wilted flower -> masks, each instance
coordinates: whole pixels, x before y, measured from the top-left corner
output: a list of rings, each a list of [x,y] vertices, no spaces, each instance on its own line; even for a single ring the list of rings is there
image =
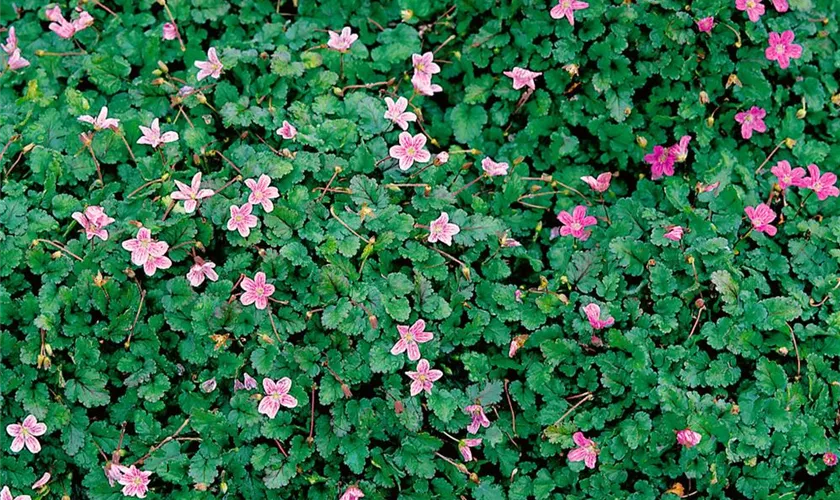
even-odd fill
[[[46,16],[51,22],[48,27],[52,31],[56,33],[59,37],[66,39],[72,38],[76,33],[85,29],[93,24],[94,20],[92,16],[87,11],[81,11],[76,19],[71,22],[66,20],[62,14],[59,6],[54,7],[46,10]]]
[[[601,320],[601,308],[597,304],[591,303],[583,307],[583,309],[593,329],[598,330],[608,327],[614,324],[614,318],[610,316],[603,320]]]
[[[430,223],[430,233],[428,239],[430,243],[440,242],[450,247],[452,243],[452,237],[460,232],[460,228],[455,224],[449,222],[449,217],[447,213],[441,211],[441,215],[435,220]]]
[[[435,381],[439,380],[443,376],[443,372],[439,370],[431,369],[428,361],[422,358],[417,365],[416,371],[405,372],[412,381],[410,391],[411,396],[414,396],[424,391],[430,394]]]
[[[790,30],[786,30],[780,34],[775,32],[769,33],[769,46],[765,51],[765,56],[767,60],[773,61],[777,61],[781,69],[789,68],[790,60],[800,58],[802,54],[802,46],[793,43],[794,37],[794,32]]]
[[[392,146],[389,151],[390,157],[399,160],[399,168],[404,171],[409,169],[415,161],[423,163],[430,161],[431,155],[424,147],[426,143],[426,137],[422,134],[417,134],[413,136],[409,133],[403,131],[399,136],[399,145]]]
[[[75,212],[70,216],[79,223],[84,229],[86,234],[87,240],[91,240],[94,236],[104,241],[108,239],[109,233],[104,228],[116,220],[106,215],[102,207],[98,206],[90,206],[85,209],[84,213],[80,212]]]
[[[248,203],[254,205],[260,205],[265,212],[269,213],[273,211],[274,206],[271,200],[280,197],[277,187],[270,186],[271,179],[268,175],[262,174],[257,181],[250,179],[245,180],[245,184],[251,191],[248,199]]]
[[[237,230],[243,238],[247,238],[249,236],[251,228],[256,227],[258,218],[252,214],[252,205],[249,203],[245,203],[240,207],[233,205],[230,206],[230,218],[227,224],[227,229],[231,231]]]
[[[159,119],[155,118],[152,122],[150,127],[139,126],[142,133],[142,137],[138,139],[137,144],[144,144],[156,148],[164,144],[174,142],[180,138],[177,132],[172,131],[161,133]]]
[[[586,438],[583,433],[579,432],[573,433],[573,440],[578,447],[568,453],[568,459],[573,462],[584,461],[587,468],[593,469],[595,467],[599,451],[594,441]]]
[[[193,64],[200,70],[197,75],[197,81],[201,81],[205,78],[210,77],[217,79],[219,78],[223,69],[223,66],[217,55],[216,49],[212,47],[208,49],[207,55],[208,59],[207,61],[197,61]]]
[[[117,119],[108,118],[108,108],[104,105],[100,111],[100,112],[96,118],[89,115],[83,115],[78,117],[78,121],[88,123],[93,125],[95,130],[101,130],[106,129],[117,130],[119,126],[119,120]]]
[[[586,227],[597,224],[597,219],[593,216],[586,216],[587,209],[584,205],[579,205],[574,208],[572,214],[564,210],[558,214],[557,218],[563,225],[559,231],[560,235],[565,236],[570,235],[582,241],[587,240],[592,231],[586,231]]]
[[[445,164],[449,161],[449,153],[445,151],[438,153],[433,160],[435,165],[438,166]]]
[[[358,487],[354,485],[347,488],[339,500],[357,500],[365,496],[363,492]]]
[[[200,188],[202,174],[199,172],[193,176],[190,187],[177,180],[174,181],[179,191],[172,192],[171,197],[174,200],[184,200],[184,211],[189,214],[195,211],[198,200],[209,198],[214,194],[213,190]]]
[[[385,101],[387,106],[387,110],[384,117],[399,126],[403,130],[408,130],[408,122],[417,122],[417,116],[415,113],[406,111],[408,104],[408,100],[404,97],[399,97],[395,103],[390,97],[385,97]]]
[[[676,435],[676,439],[679,444],[687,448],[691,448],[697,445],[702,440],[702,436],[698,433],[689,429],[685,429],[677,432]]]
[[[513,80],[513,86],[514,90],[518,90],[526,86],[535,91],[535,78],[541,76],[542,72],[535,72],[519,67],[515,67],[510,71],[505,71],[503,74]]]
[[[458,441],[458,448],[465,462],[469,462],[473,460],[471,448],[481,445],[482,439],[469,438],[467,439],[463,439]]]
[[[287,377],[284,377],[275,382],[268,378],[263,378],[263,387],[265,394],[261,400],[258,409],[259,413],[267,415],[270,419],[274,419],[281,406],[288,408],[295,408],[298,403],[297,399],[288,394],[292,385],[292,381]]]
[[[550,10],[550,16],[554,19],[560,19],[564,17],[569,21],[570,25],[574,25],[574,11],[585,9],[589,7],[588,3],[576,0],[559,0],[559,3]]]
[[[31,487],[33,490],[37,490],[44,486],[48,483],[51,478],[51,474],[49,472],[45,472],[39,480],[34,483]]]
[[[684,229],[680,226],[672,226],[664,233],[663,237],[670,240],[675,241],[680,241],[684,233]]]
[[[262,272],[257,272],[253,280],[249,278],[245,277],[240,284],[241,288],[245,291],[240,298],[241,303],[246,306],[254,303],[256,308],[261,310],[266,309],[268,302],[268,298],[275,292],[275,286],[271,284],[266,283],[266,275]]]
[[[749,111],[744,112],[740,112],[735,115],[735,120],[741,124],[741,134],[743,139],[750,139],[754,131],[762,133],[767,131],[766,126],[763,120],[766,115],[766,111],[760,107],[752,106]]]
[[[177,38],[177,29],[176,25],[170,22],[166,22],[168,23],[164,23],[162,31],[162,36],[164,40],[173,40]]]
[[[603,192],[609,189],[611,181],[611,173],[609,172],[599,174],[597,178],[590,176],[585,176],[581,177],[581,180],[588,184],[594,191],[599,192]]]
[[[281,127],[277,129],[276,133],[284,139],[293,139],[297,136],[297,131],[295,127],[291,125],[288,121],[284,120]]]
[[[257,381],[246,372],[242,374],[244,382],[239,382],[241,381],[235,379],[234,390],[252,390],[257,388]]]
[[[17,453],[21,451],[25,446],[31,453],[36,454],[41,450],[41,446],[37,437],[46,433],[47,428],[45,424],[37,422],[36,416],[28,415],[21,424],[11,424],[6,427],[7,433],[14,438],[10,448],[12,452]]]
[[[748,206],[745,208],[745,212],[755,230],[760,232],[764,232],[771,236],[775,235],[777,231],[776,227],[770,224],[776,217],[775,212],[767,205],[762,203],[753,208]]]
[[[206,393],[210,393],[214,391],[217,387],[217,383],[215,377],[210,379],[203,382],[200,386],[201,390]]]
[[[467,430],[470,434],[476,434],[481,427],[487,428],[490,426],[490,422],[486,415],[482,406],[477,404],[467,406],[464,411],[471,416],[472,420],[470,424],[468,425]]]
[[[823,462],[828,466],[832,467],[838,464],[838,456],[835,454],[831,452],[826,452],[823,456]]]
[[[433,333],[424,331],[426,324],[422,319],[418,319],[412,326],[402,325],[398,325],[397,328],[400,336],[400,340],[396,342],[390,351],[392,355],[398,355],[407,351],[409,360],[414,361],[418,360],[421,356],[418,344],[427,342],[433,339]]]
[[[688,145],[691,140],[691,136],[687,135],[681,137],[680,141],[669,149],[673,152],[676,162],[683,162],[687,159],[688,153]]]
[[[343,53],[348,51],[352,45],[359,37],[357,34],[353,34],[350,27],[344,27],[340,34],[329,29],[328,32],[330,38],[327,44],[329,48],[336,50]]]
[[[488,157],[486,157],[482,160],[481,165],[483,170],[487,175],[491,177],[496,176],[503,176],[508,174],[509,164],[505,162],[496,162]]]

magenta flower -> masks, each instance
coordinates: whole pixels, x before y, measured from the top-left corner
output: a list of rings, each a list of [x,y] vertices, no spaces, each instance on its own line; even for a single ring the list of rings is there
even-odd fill
[[[87,240],[97,237],[104,241],[108,239],[109,233],[103,228],[114,222],[115,219],[108,217],[100,206],[90,206],[85,209],[84,213],[80,212],[75,212],[70,216],[79,223],[84,229],[86,234]]]
[[[452,237],[460,232],[460,228],[455,224],[449,222],[449,215],[445,212],[441,212],[441,215],[435,220],[430,223],[430,233],[427,242],[434,243],[439,241],[447,246],[451,246],[452,242]]]
[[[675,145],[668,149],[675,155],[675,162],[683,162],[687,159],[688,153],[688,145],[691,140],[691,136],[686,135],[681,137],[679,142]]]
[[[343,27],[340,34],[329,29],[328,32],[330,38],[327,44],[328,47],[343,53],[347,52],[355,41],[360,37],[356,34],[353,34],[350,27]]]
[[[765,12],[765,8],[761,0],[735,0],[736,9],[740,11],[746,11],[751,22],[757,22]]]
[[[467,429],[468,433],[472,434],[476,434],[481,427],[487,428],[490,426],[490,422],[485,413],[481,405],[476,404],[467,406],[464,411],[471,416],[472,420]]]
[[[787,0],[771,0],[774,7],[776,11],[781,13],[786,12],[789,8],[789,6]]]
[[[535,78],[541,76],[543,72],[535,72],[519,67],[514,67],[513,70],[502,72],[505,76],[510,77],[513,81],[513,89],[518,90],[526,86],[535,91]]]
[[[703,18],[697,21],[697,25],[700,32],[711,33],[712,30],[715,24],[713,15],[709,17]]]
[[[496,162],[489,157],[485,157],[481,163],[482,168],[486,175],[490,176],[490,177],[507,175],[509,167],[509,164],[505,162]]]
[[[35,416],[29,414],[21,424],[11,424],[6,427],[7,433],[14,438],[10,448],[12,452],[17,453],[21,451],[25,446],[31,453],[36,454],[42,449],[37,437],[46,433],[47,428],[44,423],[38,423]]]
[[[267,415],[270,419],[274,419],[281,406],[288,408],[295,408],[298,403],[297,399],[288,394],[292,385],[292,381],[287,377],[284,377],[275,382],[268,378],[263,378],[263,387],[265,394],[260,401],[258,408],[258,413]]]
[[[56,33],[59,37],[66,39],[72,38],[76,33],[85,29],[93,24],[94,20],[92,16],[87,11],[81,11],[77,19],[70,22],[62,15],[61,10],[57,5],[50,9],[46,9],[46,16],[51,22],[48,27],[52,31]]]
[[[481,445],[482,439],[469,438],[467,439],[463,439],[458,441],[458,448],[465,462],[469,462],[473,460],[471,448]]]
[[[604,192],[609,189],[611,181],[611,173],[609,172],[599,174],[597,178],[591,176],[587,176],[581,177],[581,180],[588,184],[594,191],[599,192]]]
[[[203,382],[200,386],[201,390],[206,393],[210,393],[214,391],[217,387],[217,382],[215,377],[210,379]]]
[[[218,280],[218,274],[213,270],[216,266],[213,262],[205,261],[197,256],[195,259],[195,263],[190,269],[186,276],[191,286],[196,287],[200,286],[205,280],[205,278],[215,282]]]
[[[440,73],[441,69],[434,61],[434,54],[431,52],[427,52],[421,55],[419,54],[412,54],[412,62],[415,72],[415,74],[420,73],[430,77],[435,74]]]
[[[583,307],[583,309],[592,328],[598,330],[614,325],[614,318],[610,316],[603,320],[601,320],[601,309],[597,304],[591,303]]]
[[[443,375],[443,371],[430,369],[430,365],[427,360],[421,359],[417,366],[416,371],[409,371],[405,373],[412,381],[410,388],[410,395],[414,396],[424,391],[430,394],[435,381],[439,380]]]
[[[586,216],[587,209],[584,205],[579,205],[574,208],[572,214],[564,210],[558,214],[557,218],[563,225],[560,229],[559,233],[563,236],[570,235],[582,241],[587,240],[592,231],[586,231],[586,227],[597,224],[597,219],[593,216]]]
[[[166,22],[168,23],[164,23],[162,31],[162,36],[164,40],[173,40],[177,38],[177,29],[176,25],[170,22]]]
[[[799,167],[792,169],[788,161],[782,160],[777,163],[777,165],[771,168],[771,172],[776,176],[780,189],[784,190],[788,187],[792,186],[801,187],[807,187],[807,180],[805,177],[805,170]]]
[[[233,205],[230,206],[230,218],[227,224],[227,230],[232,231],[237,230],[242,237],[246,238],[249,236],[251,228],[256,227],[258,218],[251,214],[253,206],[249,203],[245,203],[240,207]]]
[[[741,134],[743,139],[750,139],[752,135],[753,131],[763,133],[767,131],[766,126],[763,120],[766,115],[766,111],[760,107],[752,106],[749,111],[744,112],[740,112],[735,115],[735,120],[741,124]]]
[[[576,432],[573,436],[573,440],[578,447],[568,453],[568,459],[572,462],[584,461],[587,468],[594,469],[598,457],[599,451],[594,441],[586,438],[582,432]]]
[[[198,200],[211,197],[214,193],[214,190],[200,188],[202,174],[199,172],[193,176],[190,187],[177,180],[174,181],[179,191],[172,192],[171,197],[174,200],[184,200],[184,211],[189,214],[195,211]]]
[[[116,465],[119,471],[120,476],[116,481],[123,486],[122,490],[123,496],[134,496],[138,498],[145,498],[148,491],[148,486],[150,482],[151,471],[142,471],[138,469],[133,465],[127,467],[120,465]]]
[[[775,213],[768,205],[761,203],[755,208],[747,206],[745,212],[755,230],[760,232],[764,232],[771,236],[775,235],[777,231],[776,227],[770,224],[776,217]]]
[[[152,121],[150,128],[139,126],[142,133],[142,138],[138,139],[137,144],[149,145],[155,149],[163,144],[174,142],[178,140],[179,136],[176,132],[172,131],[161,133],[158,117]]]
[[[698,433],[689,429],[685,429],[677,432],[676,435],[676,439],[679,444],[687,448],[691,448],[697,445],[702,440],[702,436]]]
[[[666,148],[657,144],[651,153],[644,156],[644,161],[651,165],[652,180],[656,180],[664,176],[674,176],[674,164],[676,160],[676,156],[674,152],[671,148]]]
[[[424,331],[426,324],[422,319],[418,319],[412,326],[402,325],[398,325],[397,328],[400,336],[400,340],[396,342],[390,351],[392,355],[399,355],[407,351],[409,360],[414,361],[418,360],[421,356],[418,344],[427,342],[433,339],[433,333]]]
[[[40,479],[35,482],[31,487],[33,490],[37,490],[44,486],[48,483],[51,478],[51,474],[49,472],[45,472]]]
[[[780,34],[775,32],[769,33],[769,46],[765,51],[765,56],[768,61],[777,61],[781,69],[789,68],[790,60],[800,58],[802,54],[802,46],[793,43],[794,37],[794,32],[790,30],[786,30]]]
[[[365,496],[363,492],[356,486],[349,486],[345,491],[339,500],[357,500]]]
[[[196,77],[197,81],[201,81],[205,78],[210,77],[217,79],[219,78],[223,69],[223,66],[217,55],[217,51],[214,47],[210,47],[207,53],[208,61],[196,61],[193,65],[200,70]]]
[[[826,452],[823,456],[823,461],[827,466],[832,467],[838,464],[838,456],[835,454],[831,452]]]
[[[245,291],[240,298],[241,303],[246,306],[254,303],[257,309],[262,310],[267,307],[268,299],[275,291],[275,286],[271,284],[266,283],[266,275],[262,272],[257,272],[253,280],[249,278],[245,277],[240,284],[241,288]]]
[[[432,96],[436,93],[440,92],[443,90],[441,86],[431,82],[431,77],[423,73],[415,73],[411,80],[415,91],[421,95],[428,96]]]
[[[518,303],[522,303],[522,297],[523,293],[522,290],[517,289],[516,291],[515,289],[514,295],[515,301]]]
[[[151,233],[149,229],[141,227],[137,233],[136,238],[127,240],[122,243],[122,247],[127,250],[132,252],[131,257],[132,263],[139,266],[144,265],[150,257],[160,257],[164,255],[168,249],[168,244],[164,242],[159,242],[151,238]]]
[[[11,491],[8,486],[4,486],[0,492],[0,500],[31,500],[31,497],[28,495],[21,495],[14,497],[12,496]]]
[[[840,189],[834,186],[837,180],[837,176],[831,172],[820,175],[820,170],[816,164],[811,164],[807,167],[810,177],[803,179],[804,185],[816,192],[818,199],[822,201],[829,197],[837,197],[840,193]]]
[[[559,0],[559,3],[550,10],[550,16],[554,19],[560,19],[564,17],[569,21],[570,25],[574,26],[574,11],[585,9],[589,7],[588,3],[576,0]]]
[[[143,265],[144,271],[147,276],[153,276],[157,269],[169,269],[172,264],[171,260],[167,257],[163,255],[159,256],[150,255],[146,261]],[[164,246],[165,245],[168,250],[168,244],[161,242]]]
[[[295,127],[288,122],[289,121],[284,120],[281,127],[277,129],[276,133],[282,137],[282,138],[288,140],[293,139],[297,136],[297,131]]]
[[[664,238],[674,241],[680,241],[684,233],[684,229],[680,226],[671,226],[663,235]]]
[[[257,181],[250,179],[245,180],[245,184],[251,191],[248,199],[248,203],[254,205],[260,205],[265,212],[269,213],[273,211],[274,206],[271,200],[280,197],[277,187],[270,187],[271,179],[268,175],[262,174]]]
[[[406,112],[408,101],[405,97],[399,97],[395,103],[390,97],[385,97],[387,108],[384,118],[388,119],[404,130],[408,130],[408,122],[417,122],[417,115],[412,112]]]
[[[234,390],[254,390],[257,386],[257,381],[247,373],[244,373],[243,376],[244,382],[240,382],[235,379]]]
[[[83,115],[78,117],[78,121],[88,123],[93,125],[95,130],[102,130],[106,129],[117,130],[119,126],[119,120],[117,119],[108,118],[108,108],[104,105],[100,111],[100,112],[96,118],[89,115]]]
[[[402,132],[399,136],[399,145],[392,146],[389,151],[390,157],[399,160],[399,168],[404,171],[409,169],[415,161],[423,163],[428,162],[432,156],[427,150],[423,149],[426,143],[426,137],[422,134],[418,134],[412,137],[410,133],[406,132]]]

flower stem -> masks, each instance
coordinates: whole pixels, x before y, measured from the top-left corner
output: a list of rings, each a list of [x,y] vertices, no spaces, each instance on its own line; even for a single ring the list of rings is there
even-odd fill
[[[763,168],[786,141],[787,140],[783,140],[779,143],[778,143],[768,156],[765,159],[756,170],[754,174],[760,174]]]
[[[191,418],[187,418],[179,427],[173,434],[165,438],[157,444],[151,447],[149,451],[142,457],[130,465],[135,465],[142,464],[153,453],[167,443],[171,441],[176,439],[178,436],[188,424]]]
[[[217,155],[221,157],[223,159],[241,176],[243,175],[242,171],[229,159],[223,154],[220,151],[216,150],[212,150],[208,153],[212,155]]]
[[[568,410],[556,421],[555,421],[553,425],[556,426],[560,424],[563,420],[577,408],[584,403],[593,399],[594,399],[594,394],[590,393],[584,397],[577,403]]]
[[[68,254],[82,263],[83,259],[69,250],[67,247],[57,242],[50,240],[38,239],[33,240],[33,245],[40,243],[45,243],[50,245]]]
[[[167,0],[158,0],[163,6],[169,18],[171,23],[175,26],[176,36],[179,42],[181,51],[183,52],[187,50],[180,34],[180,30],[170,9],[166,1]]]
[[[475,179],[466,184],[452,194],[454,198],[456,196],[476,183],[484,177],[484,175],[480,175]]]
[[[341,224],[349,231],[353,234],[363,242],[369,244],[375,243],[375,237],[366,238],[362,237],[359,233],[354,230],[335,214],[334,208],[332,205],[329,210],[331,216],[335,219]]]

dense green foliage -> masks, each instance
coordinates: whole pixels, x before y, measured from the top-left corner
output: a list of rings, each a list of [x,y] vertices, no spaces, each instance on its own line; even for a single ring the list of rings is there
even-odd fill
[[[152,0],[105,0],[83,4],[95,21],[68,41],[49,30],[43,0],[18,0],[0,5],[0,25],[15,28],[23,56],[32,64],[0,75],[0,349],[2,429],[31,415],[47,425],[39,453],[10,451],[12,435],[0,439],[0,485],[35,498],[122,498],[119,485],[110,486],[103,470],[115,449],[121,463],[152,472],[148,498],[337,498],[356,483],[368,499],[676,498],[675,482],[698,498],[829,498],[840,486],[839,472],[823,463],[823,453],[840,450],[837,419],[840,396],[840,203],[793,186],[780,192],[770,168],[780,161],[837,172],[840,155],[840,54],[835,1],[793,0],[784,14],[771,7],[755,24],[729,0],[593,1],[570,22],[549,16],[550,0],[439,3],[418,0],[301,2],[258,0],[168,0],[186,49],[161,35],[168,11]],[[402,131],[385,118],[385,96],[408,98],[423,124],[409,123],[410,134],[428,133],[431,156],[449,151],[447,164],[417,163],[404,172],[388,154]],[[442,375],[429,394],[408,394],[415,362],[389,352],[400,337],[397,328],[420,319],[435,336],[419,350]],[[227,229],[230,205],[242,206],[251,192],[241,180],[268,175],[281,194],[247,238]],[[136,235],[139,224],[168,245],[172,266],[148,277],[120,244]],[[599,218],[588,240],[551,236],[559,212],[581,204]],[[291,378],[296,408],[282,408],[273,420],[258,411],[263,378]],[[691,135],[687,160],[675,165],[675,175],[652,180],[644,155]],[[412,55],[437,50],[439,94],[412,97]],[[492,425],[479,431],[474,461],[464,463],[452,438],[467,438],[467,405],[482,404]],[[769,32],[793,31],[804,52],[785,69],[765,58]],[[277,289],[267,310],[241,304],[239,278],[261,272]],[[98,205],[113,219],[108,240],[89,239],[71,214]],[[219,191],[190,214],[169,195],[201,171],[203,187]],[[743,209],[766,202],[778,215],[774,237],[751,229]],[[766,110],[767,131],[743,140],[735,115],[756,106]],[[567,458],[579,430],[601,450],[594,470]],[[219,280],[192,287],[186,278],[193,252],[216,265]],[[429,226],[444,211],[460,229],[451,246],[428,243]],[[181,138],[157,149],[135,143],[154,118]],[[327,47],[328,32],[347,26],[360,36],[345,55]],[[225,69],[219,78],[196,81],[197,67],[214,46]],[[541,73],[534,91],[514,89],[505,73],[517,66]],[[616,322],[596,333],[581,309],[594,302]],[[104,105],[120,128],[96,131],[77,117],[97,114]],[[507,175],[477,179],[484,157],[511,164]],[[603,201],[580,177],[614,174]],[[677,445],[674,433],[688,427],[703,436],[696,448]],[[258,390],[233,390],[245,372],[258,379]],[[286,120],[298,129],[294,141],[274,133]],[[711,34],[698,32],[696,19],[716,16]],[[681,242],[662,237],[672,225],[686,228]],[[30,486],[48,470],[53,480],[37,493]],[[512,341],[524,342],[514,357],[507,355]],[[199,89],[178,97],[183,84]]]

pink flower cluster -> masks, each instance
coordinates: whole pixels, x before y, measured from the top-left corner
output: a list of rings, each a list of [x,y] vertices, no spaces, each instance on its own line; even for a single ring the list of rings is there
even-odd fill
[[[441,69],[439,65],[434,62],[434,55],[431,51],[423,54],[412,54],[412,64],[414,69],[414,73],[411,80],[416,93],[425,96],[431,96],[443,90],[441,86],[432,83],[432,75],[440,73]]]
[[[78,17],[71,22],[66,19],[62,14],[60,7],[56,6],[46,10],[46,16],[51,22],[48,27],[52,31],[56,33],[59,37],[66,39],[70,39],[77,33],[91,26],[94,22],[94,18],[86,11],[77,8]]]
[[[270,186],[271,179],[268,175],[262,174],[257,180],[249,179],[245,180],[245,184],[251,191],[247,202],[241,206],[232,205],[229,207],[230,213],[230,218],[227,224],[227,229],[231,231],[238,231],[243,238],[247,238],[250,234],[250,230],[256,226],[258,220],[256,216],[252,215],[253,207],[256,205],[260,206],[266,213],[273,211],[274,206],[271,200],[280,197],[277,187]]]
[[[13,71],[29,66],[30,62],[21,56],[21,50],[18,45],[18,40],[16,36],[15,28],[13,26],[9,28],[9,33],[5,44],[0,44],[0,48],[7,54],[8,58],[6,64],[9,69]]]
[[[771,168],[771,172],[775,175],[780,189],[784,190],[792,186],[810,189],[815,193],[820,201],[823,201],[830,197],[836,197],[840,196],[840,190],[835,185],[837,181],[837,176],[830,172],[822,173],[816,164],[811,164],[807,166],[808,172],[811,176],[805,177],[805,170],[800,167],[791,169],[790,162],[783,160],[778,162],[775,166]]]

